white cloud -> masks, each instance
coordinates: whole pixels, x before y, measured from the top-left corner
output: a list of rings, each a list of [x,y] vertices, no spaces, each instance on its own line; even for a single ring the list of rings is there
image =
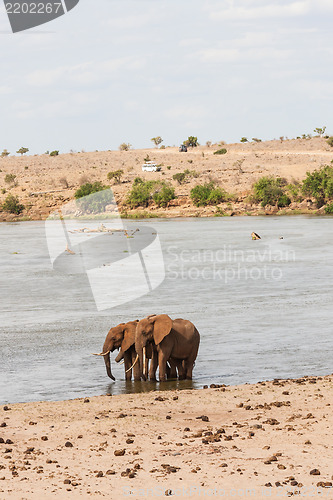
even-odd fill
[[[253,20],[265,18],[290,17],[297,17],[309,13],[311,5],[308,0],[298,1],[285,5],[280,5],[276,3],[272,4],[248,7],[249,6],[236,6],[232,5],[222,9],[218,6],[210,10],[210,17],[215,19],[224,20]]]

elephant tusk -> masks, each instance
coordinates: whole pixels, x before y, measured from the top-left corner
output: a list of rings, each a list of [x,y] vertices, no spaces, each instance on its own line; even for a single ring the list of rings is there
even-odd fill
[[[105,353],[92,353],[92,355],[99,356],[104,356],[108,355],[111,351],[110,350]]]
[[[119,363],[119,365],[124,364],[124,360],[121,360]]]
[[[143,347],[143,365],[142,370],[145,376],[146,376],[145,370],[146,362],[146,347]]]
[[[130,371],[135,365],[136,364],[139,357],[137,353],[137,356],[134,362],[131,367],[126,370],[126,373]]]

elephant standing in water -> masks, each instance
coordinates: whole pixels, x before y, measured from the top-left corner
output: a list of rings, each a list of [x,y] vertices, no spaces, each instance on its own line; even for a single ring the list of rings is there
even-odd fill
[[[140,366],[134,363],[137,356],[134,345],[135,341],[135,333],[138,320],[125,323],[122,323],[110,329],[106,337],[103,347],[103,352],[97,355],[103,356],[108,376],[113,380],[115,380],[111,370],[110,356],[110,352],[113,352],[116,348],[121,350],[115,359],[116,363],[124,359],[125,373],[126,380],[131,380],[133,371],[134,380],[140,380]]]
[[[119,348],[120,350],[115,360],[118,363],[124,360],[125,376],[126,380],[131,380],[133,370],[133,377],[135,381],[141,380],[141,372],[137,354],[135,350],[135,337],[136,327],[139,321],[140,320],[136,320],[125,323],[122,323],[110,329],[105,340],[102,353],[94,355],[103,356],[108,376],[113,380],[115,380],[111,370],[110,353]],[[157,368],[157,353],[149,345],[146,354],[144,370],[147,374],[149,366],[149,375],[151,380],[156,380],[155,376]],[[170,373],[174,378],[176,373],[175,369]],[[149,360],[151,360],[150,367],[149,364]]]
[[[200,340],[200,334],[194,325],[190,321],[182,319],[177,319],[173,320],[165,313],[160,315],[153,315],[141,320],[137,323],[135,337],[135,349],[139,357],[141,376],[145,381],[147,378],[147,370],[145,365],[145,361],[149,344],[153,344],[153,351],[156,349],[158,357],[159,377],[159,381],[165,381],[167,374],[167,361],[170,360],[172,364],[176,366],[178,370],[179,379],[192,379],[192,372],[196,357],[198,352]]]

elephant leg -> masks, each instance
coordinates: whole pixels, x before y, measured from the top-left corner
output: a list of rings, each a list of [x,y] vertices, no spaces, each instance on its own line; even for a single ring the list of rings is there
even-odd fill
[[[159,351],[158,355],[159,375],[159,381],[162,382],[166,381],[166,366],[169,356],[167,356],[161,351]]]
[[[186,379],[191,380],[192,380],[192,373],[195,362],[197,355],[199,347],[199,343],[193,350],[186,362]]]
[[[124,354],[124,360],[125,378],[127,380],[131,380],[132,376],[132,369],[130,370],[129,369],[132,365],[132,357],[130,352],[126,351]],[[128,369],[129,371],[127,371]]]
[[[138,362],[136,362],[132,369],[133,373],[134,381],[139,381],[141,380],[140,367],[140,363]],[[131,348],[131,364],[132,366],[135,361],[137,356],[137,354],[134,347],[132,350]]]
[[[185,360],[177,360],[177,364],[178,376],[179,380],[184,380],[186,377],[186,373]]]
[[[149,379],[153,381],[157,380],[156,379],[156,374],[158,363],[158,358],[156,350],[153,349],[152,351],[152,355],[150,363],[149,374]]]

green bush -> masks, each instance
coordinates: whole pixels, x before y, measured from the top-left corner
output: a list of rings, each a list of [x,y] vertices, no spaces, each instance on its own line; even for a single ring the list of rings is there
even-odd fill
[[[226,152],[228,151],[224,148],[220,149],[214,152],[213,154],[216,155],[220,155],[228,153]]]
[[[291,197],[292,201],[302,201],[303,197],[301,194],[301,187],[299,183],[297,182],[286,185],[286,189],[287,191],[289,196]]]
[[[311,196],[315,198],[318,206],[322,206],[329,200],[333,198],[333,167],[326,165],[320,169],[315,171],[311,173],[307,171],[307,176],[304,180],[302,186],[302,192],[307,196]]]
[[[260,202],[263,207],[267,205],[271,205],[273,206],[277,204],[279,199],[285,194],[282,188],[285,184],[284,180],[280,178],[267,177],[263,177],[254,184],[254,198],[257,203]]]
[[[19,215],[24,209],[24,205],[19,202],[19,198],[10,194],[6,197],[6,198],[2,206],[2,208],[4,211]]]
[[[240,142],[244,143],[248,142],[248,139],[246,137],[242,137],[240,140]]]
[[[59,150],[53,150],[55,151],[51,151],[49,154],[49,156],[53,157],[54,156],[58,156],[59,154]]]
[[[332,136],[327,139],[327,143],[332,147],[333,147],[333,136]]]
[[[123,173],[123,170],[121,169],[117,169],[119,170],[113,171],[108,172],[107,177],[108,180],[112,180],[113,179],[117,184],[120,183],[121,177]]]
[[[193,136],[189,136],[188,139],[183,142],[184,145],[192,147],[197,147],[198,145],[198,141],[197,137]]]
[[[333,203],[328,204],[325,208],[325,213],[329,214],[333,214]]]
[[[170,200],[175,198],[175,194],[174,189],[170,185],[165,182],[161,181],[145,181],[139,177],[134,179],[132,188],[127,198],[126,202],[131,208],[135,208],[140,206],[147,207],[153,199],[158,206],[166,206]]]
[[[175,198],[175,191],[173,187],[166,183],[162,183],[162,184],[159,190],[153,194],[153,199],[156,204],[160,207],[166,207],[171,200]]]
[[[209,182],[211,183],[206,183],[201,185],[197,185],[190,191],[190,196],[194,204],[198,206],[216,205],[228,199],[228,196],[224,189],[220,188],[221,187],[216,186],[214,182]]]
[[[277,205],[280,208],[288,206],[291,204],[291,200],[288,195],[284,193],[284,194],[281,195],[278,200]]]
[[[129,143],[122,143],[121,145],[120,143],[119,150],[122,151],[126,151],[130,150],[131,146],[131,144]]]
[[[4,149],[1,154],[1,157],[4,158],[8,156],[9,154],[10,156],[10,152],[7,151],[7,149]]]
[[[113,195],[111,190],[100,182],[98,180],[92,184],[88,183],[83,184],[75,193],[74,195],[77,201],[77,203],[80,209],[88,213],[97,213],[105,211],[105,207],[113,202]]]

